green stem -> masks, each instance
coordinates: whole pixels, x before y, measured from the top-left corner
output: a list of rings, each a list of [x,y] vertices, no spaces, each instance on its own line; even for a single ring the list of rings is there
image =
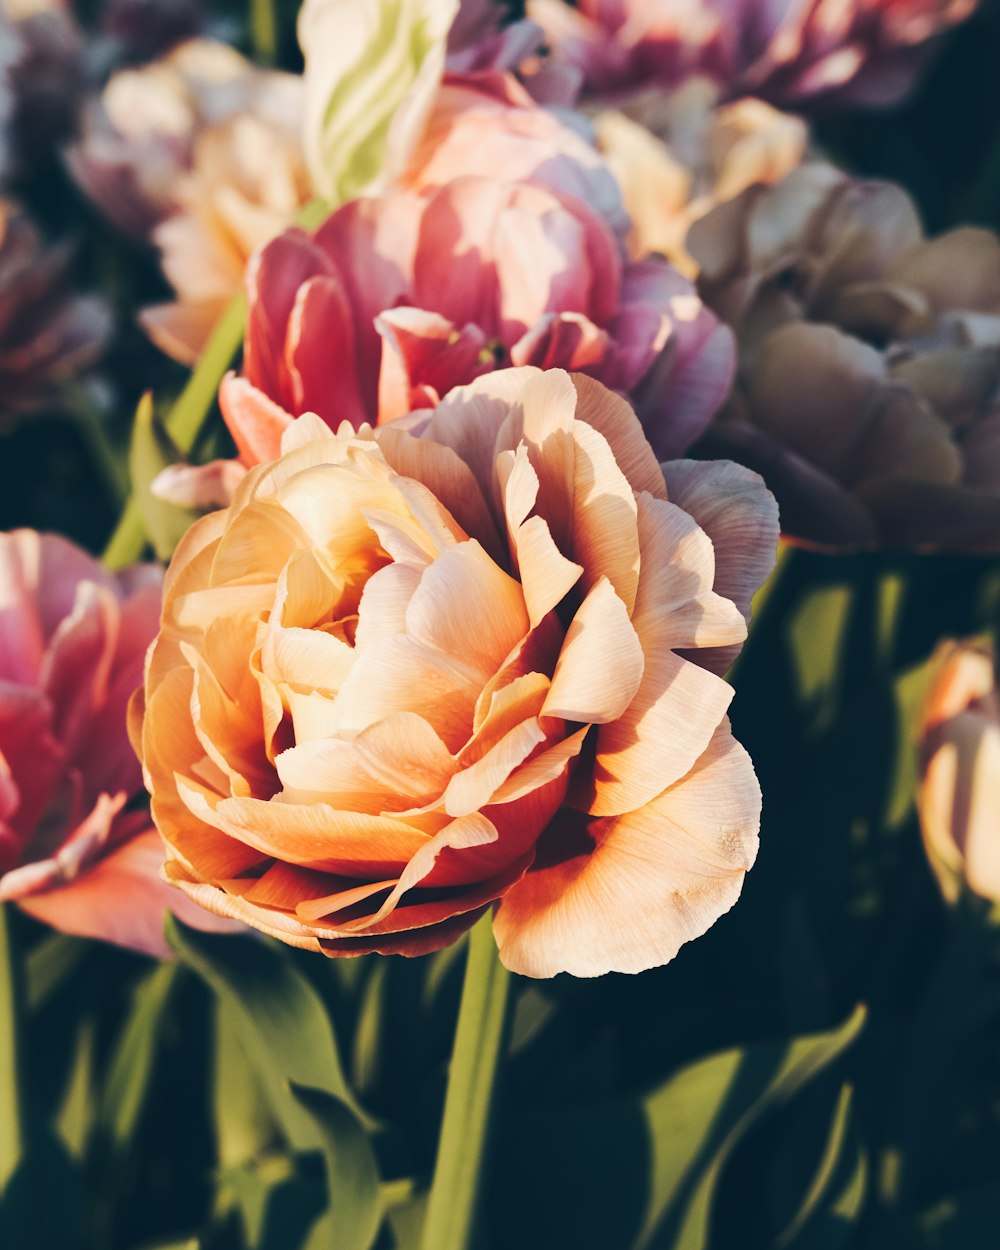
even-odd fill
[[[242,341],[246,314],[245,298],[240,292],[231,301],[216,326],[208,343],[186,385],[166,418],[166,428],[177,447],[184,454],[190,453],[199,435],[217,394],[219,383],[229,367]],[[110,568],[118,568],[139,558],[144,548],[146,539],[140,511],[134,499],[130,497],[104,554],[104,561]]]
[[[496,1104],[499,1070],[507,1038],[511,977],[499,961],[489,914],[472,929],[435,1169],[421,1245],[424,1250],[470,1250],[474,1243],[475,1225],[485,1171],[492,1110]]]
[[[250,0],[250,29],[255,59],[273,65],[277,55],[277,24],[272,0]]]
[[[9,905],[0,905],[0,1195],[5,1190],[17,1168],[22,1155],[24,1130],[23,1111],[21,1104],[21,1051],[19,1030],[23,1014],[23,986],[20,966],[10,930]]]

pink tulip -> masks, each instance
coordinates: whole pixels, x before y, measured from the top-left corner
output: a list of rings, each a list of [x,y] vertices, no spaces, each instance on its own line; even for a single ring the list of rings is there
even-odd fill
[[[64,932],[99,938],[151,954],[167,954],[161,930],[167,906],[204,927],[204,915],[160,877],[164,856],[161,840],[151,825],[142,784],[142,773],[126,734],[126,704],[141,680],[145,651],[156,632],[159,617],[161,572],[143,565],[113,577],[84,552],[62,537],[21,530],[0,535],[0,902],[13,901],[29,913]]]

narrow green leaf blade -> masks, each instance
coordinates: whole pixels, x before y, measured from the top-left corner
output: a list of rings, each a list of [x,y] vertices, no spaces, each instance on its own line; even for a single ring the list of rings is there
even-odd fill
[[[338,1099],[325,1091],[292,1085],[292,1094],[317,1125],[326,1164],[328,1191],[328,1209],[315,1225],[306,1244],[306,1250],[370,1250],[381,1226],[383,1214],[379,1174],[371,1142],[353,1111]]]

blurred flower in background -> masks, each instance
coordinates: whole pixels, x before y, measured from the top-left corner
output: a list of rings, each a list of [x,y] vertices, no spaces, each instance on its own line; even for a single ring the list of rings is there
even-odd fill
[[[566,61],[580,72],[585,97],[610,99],[646,87],[672,88],[697,75],[713,78],[728,96],[753,95],[790,107],[884,106],[901,99],[909,89],[939,34],[972,14],[977,0],[847,0],[833,5],[826,0],[795,0],[768,5],[759,0],[739,0],[733,5],[717,0],[582,0],[572,7],[563,0],[530,0],[528,12],[544,29],[557,59]]]
[[[832,547],[878,546],[1000,551],[1000,241],[989,231],[965,226],[927,240],[908,194],[891,184],[853,179],[828,166],[813,164],[794,171],[774,187],[750,189],[694,224],[687,245],[700,267],[699,287],[705,301],[737,331],[740,364],[735,391],[706,440],[709,453],[729,455],[759,469],[779,498],[784,533],[807,542]]]
[[[922,780],[918,806],[927,854],[946,899],[955,903],[965,888],[1000,905],[1000,701],[996,685],[993,649],[970,643],[942,643],[932,662],[935,673],[920,725]]]
[[[162,59],[142,68],[120,70],[84,111],[81,136],[67,155],[74,177],[104,215],[133,236],[151,240],[160,250],[164,272],[180,298],[173,303],[144,311],[141,322],[163,351],[187,363],[195,359],[227,302],[239,288],[250,253],[290,223],[311,194],[302,148],[302,80],[295,75],[258,69],[227,45],[207,39],[184,43]]]
[[[588,378],[525,369],[494,373],[451,395],[414,436],[396,426],[333,433],[311,415],[286,431],[279,460],[250,471],[230,508],[199,520],[178,548],[167,577],[162,628],[147,665],[141,747],[155,818],[171,849],[166,873],[201,904],[299,946],[332,954],[423,953],[452,941],[498,898],[495,933],[503,961],[523,975],[633,973],[665,962],[733,905],[755,856],[760,794],[749,759],[733,738],[725,714],[733,691],[720,677],[745,637],[750,598],[772,565],[778,527],[773,501],[758,477],[731,464],[681,462],[661,468],[624,401]]]
[[[58,403],[60,388],[97,359],[110,329],[110,317],[103,300],[74,294],[68,286],[69,248],[46,244],[26,214],[10,201],[0,201],[0,430],[7,428],[18,415]]]
[[[721,104],[718,86],[705,78],[695,78],[673,92],[650,90],[634,96],[620,109],[603,109],[593,116],[597,146],[618,182],[631,223],[628,246],[633,257],[659,252],[690,278],[696,276],[697,266],[684,245],[689,226],[717,204],[729,200],[752,185],[776,182],[807,158],[808,130],[804,121],[751,97]]]
[[[164,910],[176,902],[196,925],[202,916],[160,877],[164,848],[150,822],[139,767],[126,733],[126,703],[141,680],[144,655],[158,624],[162,572],[154,566],[138,566],[115,576],[65,538],[23,530],[0,535],[0,901],[14,901],[26,911],[62,931],[99,938],[153,954],[166,954],[162,930]]]
[[[66,0],[0,0],[0,172],[8,175],[38,164],[41,158],[71,134],[78,100],[86,82],[83,63],[84,37]]]

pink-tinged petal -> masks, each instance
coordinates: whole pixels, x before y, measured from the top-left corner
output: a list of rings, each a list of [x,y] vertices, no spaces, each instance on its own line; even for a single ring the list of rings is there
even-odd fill
[[[623,715],[636,694],[642,679],[644,664],[643,650],[624,604],[606,578],[602,577],[588,594],[570,624],[541,714],[584,724],[605,724]]]
[[[470,381],[493,367],[492,355],[486,350],[486,337],[478,326],[468,324],[459,328],[445,317],[416,308],[401,307],[384,311],[374,322],[383,342],[378,389],[378,423],[384,424],[422,407],[431,407],[455,385]]]
[[[225,460],[219,459],[200,466],[178,464],[169,466],[158,474],[151,485],[151,492],[156,498],[180,507],[204,512],[226,507],[231,503],[236,488],[247,469],[237,460]]]
[[[617,464],[608,443],[598,431],[584,422],[577,422],[572,431],[576,450],[572,524],[573,555],[584,567],[583,585],[589,589],[602,577],[607,577],[630,613],[634,605],[639,576],[640,554],[634,493],[627,479]]]
[[[573,804],[593,815],[610,816],[633,811],[650,802],[658,793],[684,776],[709,744],[733,697],[733,689],[713,673],[675,654],[662,630],[652,629],[639,632],[645,655],[644,677],[630,706],[618,720],[601,726],[596,735],[596,757],[591,777],[579,779],[579,789],[573,796]]]
[[[344,285],[349,305],[354,311],[356,333],[366,360],[377,359],[378,338],[374,324],[378,315],[387,309],[412,302],[412,280],[423,206],[420,198],[401,192],[382,196],[352,200],[333,213],[316,233],[315,241],[331,262]],[[435,304],[420,304],[441,311]]]
[[[282,434],[292,424],[293,416],[244,378],[229,373],[220,384],[219,403],[223,418],[235,442],[242,462],[248,466],[274,461],[280,453]]]
[[[503,896],[494,918],[494,930],[503,964],[523,976],[548,977],[564,971],[579,976],[597,976],[611,971],[634,973],[669,962],[684,943],[701,935],[735,903],[756,854],[761,795],[750,761],[724,721],[689,774],[641,809],[606,821],[568,815],[559,818],[541,841],[535,866]]]
[[[424,572],[406,610],[406,632],[418,642],[437,649],[448,655],[461,655],[464,661],[481,669],[484,680],[493,675],[513,648],[528,632],[529,622],[521,586],[490,559],[478,542],[471,540],[446,549]]]
[[[50,701],[54,712],[53,731],[70,754],[74,753],[83,735],[90,733],[93,710],[105,700],[117,642],[120,617],[117,596],[87,581],[78,585],[74,610],[59,625],[52,637],[38,681]]]
[[[253,255],[247,266],[246,283],[249,311],[244,347],[244,373],[249,382],[277,402],[290,408],[292,400],[285,364],[287,327],[300,287],[312,277],[335,272],[328,257],[301,228],[293,228],[284,232]]]
[[[502,561],[504,552],[481,485],[468,466],[451,448],[426,437],[415,437],[397,425],[381,427],[376,437],[378,445],[388,464],[400,475],[420,482],[429,489],[470,537],[476,538],[494,559]]]
[[[25,584],[32,596],[45,642],[49,641],[62,620],[73,611],[79,582],[89,581],[117,596],[119,592],[115,576],[107,571],[97,560],[68,540],[53,534],[39,534],[29,530],[18,530],[1,537],[16,548],[24,572]]]
[[[639,530],[643,561],[633,623],[641,634],[658,628],[674,649],[689,648],[683,654],[713,671],[720,671],[713,662],[716,648],[742,644],[747,634],[747,623],[736,604],[711,589],[715,574],[715,555],[710,539],[685,511],[666,501],[652,499],[643,493],[638,496]],[[704,662],[705,649],[711,649],[708,662]]]
[[[503,184],[482,178],[460,177],[433,194],[424,207],[420,224],[420,236],[413,269],[412,304],[438,312],[456,325],[475,324],[489,337],[500,337],[500,326],[496,292],[498,280],[492,241],[508,192]]]
[[[598,373],[610,349],[611,341],[609,334],[595,325],[590,319],[581,313],[544,313],[535,323],[511,348],[511,362],[517,366],[533,366],[546,370],[557,368]]]
[[[628,402],[591,378],[578,375],[572,379],[577,394],[576,419],[590,425],[600,433],[611,448],[616,462],[635,492],[646,491],[656,498],[665,499],[667,494],[660,466],[634,411]]]
[[[53,792],[66,765],[66,751],[51,732],[52,709],[42,693],[34,688],[0,681],[0,764],[5,777],[4,792],[5,802],[4,821],[25,841],[35,829],[51,799]]]
[[[777,503],[761,477],[751,470],[730,461],[680,461],[666,462],[662,467],[671,500],[691,515],[712,540],[715,548],[715,577],[712,589],[719,595],[734,602],[746,621],[750,623],[752,597],[772,572],[776,556],[779,528]],[[738,653],[738,646],[691,654],[691,658],[717,672],[724,672]]]
[[[635,393],[636,405],[654,452],[663,459],[679,456],[704,432],[731,392],[736,364],[736,342],[732,330],[717,319],[693,294],[675,296],[670,305],[672,324],[668,341]]]
[[[172,302],[144,308],[138,314],[139,323],[150,339],[165,355],[182,364],[194,366],[226,308],[225,298]]]
[[[163,936],[164,917],[169,910],[189,925],[217,932],[238,932],[242,927],[221,920],[191,903],[160,875],[164,860],[164,849],[161,837],[152,829],[126,842],[69,885],[19,900],[21,908],[54,928],[76,936],[96,938],[161,958],[171,954]]]
[[[371,384],[365,385],[374,374],[377,357],[371,351],[370,335],[355,333],[355,315],[342,280],[335,274],[322,274],[307,280],[300,286],[288,318],[284,361],[291,411],[296,415],[308,411],[315,412],[335,431],[344,420],[356,428],[375,417]]]

